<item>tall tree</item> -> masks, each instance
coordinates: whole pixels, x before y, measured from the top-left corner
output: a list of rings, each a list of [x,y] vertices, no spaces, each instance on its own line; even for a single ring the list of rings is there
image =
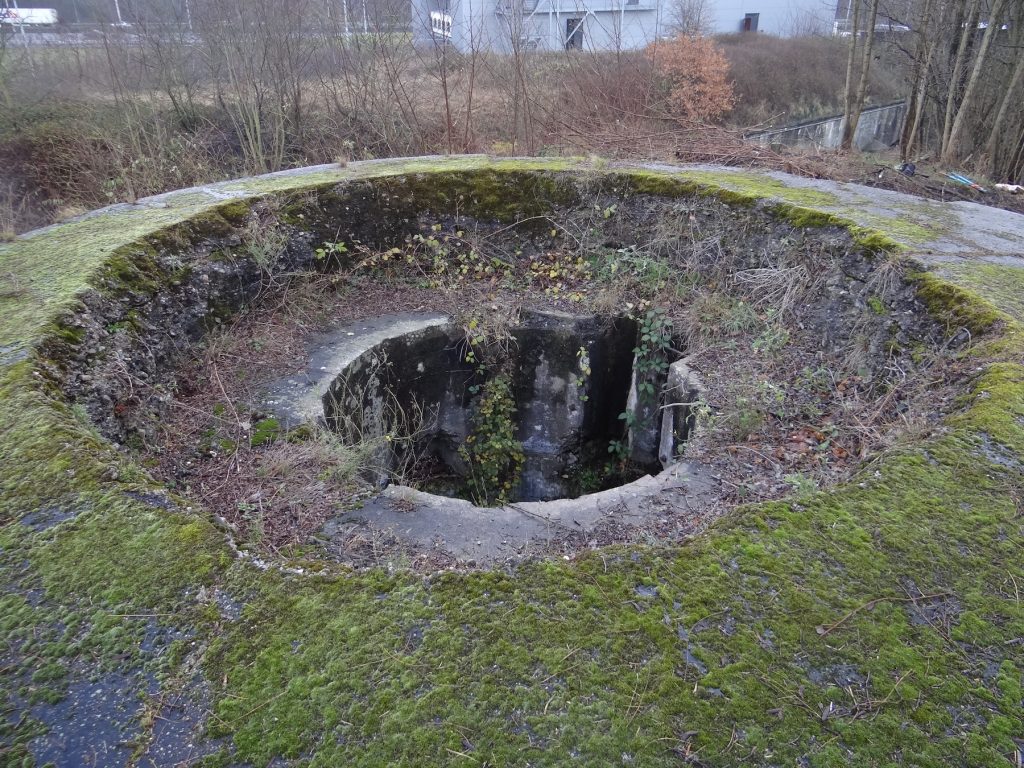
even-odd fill
[[[1018,52],[1009,84],[1003,91],[996,117],[992,124],[985,147],[985,158],[988,174],[993,175],[1001,170],[1009,171],[1009,164],[1002,168],[997,157],[1000,141],[1003,135],[1007,119],[1012,107],[1020,104],[1017,92],[1024,79],[1024,31],[1019,22],[1023,14],[1018,14],[1018,22],[1014,26],[1014,42],[1013,49]]]
[[[857,46],[857,38],[861,32],[858,27],[860,2],[853,0],[856,4],[854,10],[854,26],[847,66],[846,91],[844,101],[844,111],[843,130],[840,147],[847,150],[852,148],[857,126],[864,104],[869,78],[872,54],[875,37],[875,30],[880,0],[871,0],[867,22],[864,32],[864,46]],[[853,85],[854,65],[859,50],[860,56],[860,69],[858,82],[855,89]]]
[[[907,112],[900,144],[901,150],[901,158],[905,161],[909,159],[913,152],[920,133],[925,110],[925,105],[933,60],[948,6],[947,0],[925,0],[917,37],[917,45],[915,49],[912,83],[907,102]],[[936,1],[940,7],[935,11]]]
[[[848,0],[852,5],[852,25],[847,31],[849,37],[844,94],[844,130],[843,139],[846,139],[845,128],[853,108],[853,81],[858,49],[858,41],[860,26],[861,0]]]
[[[964,90],[963,97],[951,125],[948,138],[944,145],[941,156],[942,162],[946,164],[953,164],[959,157],[959,146],[968,116],[981,79],[981,75],[986,66],[988,53],[991,47],[991,43],[1000,27],[1004,0],[994,0],[983,37],[975,58],[971,73]]]
[[[959,39],[951,70],[949,84],[945,97],[945,106],[941,137],[940,153],[944,153],[948,144],[955,113],[955,109],[962,87],[963,75],[970,45],[975,38],[980,10],[980,0],[965,0],[961,12],[956,18],[959,31]]]

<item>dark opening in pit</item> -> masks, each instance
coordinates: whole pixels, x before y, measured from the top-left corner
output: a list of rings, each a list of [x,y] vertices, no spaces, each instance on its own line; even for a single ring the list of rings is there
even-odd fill
[[[674,460],[691,426],[696,383],[676,358],[668,327],[659,328],[652,343],[651,320],[532,312],[499,333],[463,329],[452,324],[436,324],[386,339],[354,358],[334,380],[323,399],[326,424],[350,441],[374,446],[374,480],[381,484],[393,481],[485,504],[573,497],[627,483],[645,474],[655,474]]]

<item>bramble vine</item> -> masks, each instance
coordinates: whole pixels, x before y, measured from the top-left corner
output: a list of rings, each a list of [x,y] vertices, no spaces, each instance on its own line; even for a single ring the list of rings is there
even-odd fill
[[[667,372],[669,365],[669,357],[672,349],[671,320],[667,315],[667,310],[661,306],[648,310],[640,321],[640,341],[633,351],[635,356],[635,367],[638,379],[645,379],[638,382],[638,394],[651,402],[657,394],[651,378],[663,375]]]
[[[423,231],[409,236],[401,246],[383,250],[375,250],[357,243],[352,246],[361,255],[354,268],[382,272],[388,277],[397,277],[402,271],[418,275],[425,287],[435,289],[460,290],[472,284],[522,284],[553,299],[562,299],[576,303],[584,301],[593,278],[592,266],[583,255],[556,247],[526,256],[518,249],[510,253],[505,252],[483,237],[472,237],[462,230],[445,231],[442,224],[436,223]],[[317,258],[321,260],[330,255],[326,242],[323,248],[317,250]],[[552,241],[560,234],[555,228],[552,232]]]
[[[511,275],[512,265],[498,255],[486,255],[466,239],[465,231],[457,230],[452,233],[442,233],[442,224],[432,224],[428,232],[415,234],[408,237],[402,247],[394,247],[384,251],[363,250],[363,256],[356,268],[392,270],[396,267],[410,267],[419,273],[430,288],[458,288],[470,281],[508,279]]]

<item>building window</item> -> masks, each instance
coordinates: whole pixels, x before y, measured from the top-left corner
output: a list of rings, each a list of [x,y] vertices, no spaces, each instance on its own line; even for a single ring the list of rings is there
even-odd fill
[[[758,32],[759,13],[746,13],[741,28],[743,32]]]
[[[583,49],[583,19],[567,19],[566,24],[565,50]]]
[[[430,13],[431,29],[433,36],[445,39],[450,39],[452,31],[452,18],[450,14],[434,11]]]

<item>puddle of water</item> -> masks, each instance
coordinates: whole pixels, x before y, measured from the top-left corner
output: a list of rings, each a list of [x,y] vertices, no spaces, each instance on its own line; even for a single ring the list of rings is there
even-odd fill
[[[154,721],[150,743],[138,764],[150,768],[172,768],[189,765],[202,758],[215,753],[228,746],[225,740],[206,741],[199,737],[205,726],[209,697],[205,681],[198,675],[186,688],[185,692],[172,694],[163,699],[159,715]]]
[[[18,344],[12,344],[10,345],[0,345],[0,365],[12,365],[28,358],[28,350]]]

